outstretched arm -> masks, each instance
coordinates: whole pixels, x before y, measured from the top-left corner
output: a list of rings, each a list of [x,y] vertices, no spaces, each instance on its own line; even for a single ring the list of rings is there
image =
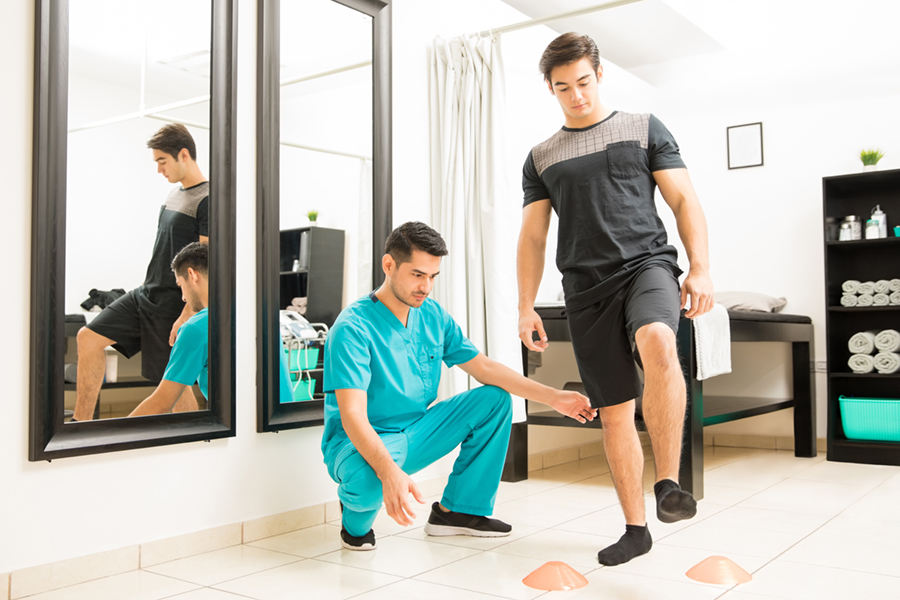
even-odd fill
[[[183,384],[163,379],[154,392],[136,407],[129,416],[138,416],[169,413],[181,396],[187,386]]]
[[[688,295],[690,298],[690,308],[686,315],[690,319],[710,311],[714,303],[713,285],[709,272],[708,236],[706,220],[687,170],[683,168],[654,171],[653,175],[663,197],[675,215],[679,235],[685,248],[690,265],[689,272],[682,285],[681,298],[682,309],[686,306]]]
[[[562,391],[546,386],[517,373],[504,365],[479,353],[475,358],[458,366],[464,371],[482,384],[497,386],[512,394],[545,404],[562,414],[577,420],[582,423],[593,420],[597,413],[596,409],[592,408],[587,397],[573,391]]]
[[[395,463],[386,447],[369,422],[367,414],[367,395],[365,391],[356,389],[337,389],[335,393],[343,427],[355,448],[371,467],[382,482],[383,497],[387,514],[399,524],[406,526],[411,525],[416,515],[409,501],[409,493],[421,504],[424,504],[424,499],[414,481]]]
[[[534,303],[543,274],[546,242],[551,216],[551,204],[549,199],[531,203],[523,209],[523,219],[518,243],[517,260],[517,273],[519,296],[519,337],[528,349],[541,352],[548,346],[547,338],[541,319],[534,310]],[[532,333],[538,331],[540,339],[534,343]]]

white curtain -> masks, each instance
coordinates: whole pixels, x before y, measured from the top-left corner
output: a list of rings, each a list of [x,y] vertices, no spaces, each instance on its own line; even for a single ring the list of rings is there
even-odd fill
[[[473,343],[489,356],[521,373],[522,367],[520,346],[517,336],[517,289],[515,259],[520,194],[511,194],[505,178],[504,75],[499,35],[486,38],[475,35],[448,40],[436,38],[432,47],[430,89],[431,193],[433,227],[445,238],[450,254],[444,259],[435,289],[435,298],[456,320]],[[444,370],[439,395],[444,399],[470,388],[465,373],[458,369]],[[516,421],[524,418],[524,405],[516,401]]]

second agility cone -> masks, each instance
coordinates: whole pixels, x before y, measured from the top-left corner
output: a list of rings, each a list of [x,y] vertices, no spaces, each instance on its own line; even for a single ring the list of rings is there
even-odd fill
[[[728,558],[721,556],[711,556],[697,564],[686,572],[686,576],[692,579],[703,583],[731,585],[745,583],[751,581],[751,575],[746,571]]]
[[[524,584],[535,589],[551,591],[562,591],[578,589],[587,585],[588,581],[583,575],[565,563],[558,561],[550,561],[541,566],[523,579]]]

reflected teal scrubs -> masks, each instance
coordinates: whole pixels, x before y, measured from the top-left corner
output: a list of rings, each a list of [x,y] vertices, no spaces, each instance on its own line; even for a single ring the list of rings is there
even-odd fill
[[[334,390],[353,389],[367,391],[367,418],[398,465],[408,474],[415,473],[462,445],[441,501],[449,510],[484,516],[491,515],[507,449],[511,422],[511,398],[506,391],[490,385],[467,391],[428,409],[436,398],[442,362],[450,367],[471,361],[479,352],[448,313],[430,298],[419,308],[411,308],[406,328],[372,293],[344,309],[329,334],[324,354],[325,428],[321,447],[330,476],[339,484],[338,494],[343,506],[343,525],[352,536],[364,536],[371,528],[382,502],[381,481],[349,440],[343,428]]]
[[[179,329],[176,341],[171,351],[168,364],[162,379],[189,386],[196,382],[205,398],[209,399],[208,390],[208,309],[204,308],[193,316]]]

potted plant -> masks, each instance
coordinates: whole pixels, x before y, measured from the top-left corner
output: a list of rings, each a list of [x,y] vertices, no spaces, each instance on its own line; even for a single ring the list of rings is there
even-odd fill
[[[878,149],[871,149],[869,150],[862,150],[860,153],[860,158],[863,164],[863,170],[864,172],[877,170],[877,164],[885,154]]]
[[[310,226],[316,226],[317,224],[318,211],[316,210],[310,210],[307,214]]]

